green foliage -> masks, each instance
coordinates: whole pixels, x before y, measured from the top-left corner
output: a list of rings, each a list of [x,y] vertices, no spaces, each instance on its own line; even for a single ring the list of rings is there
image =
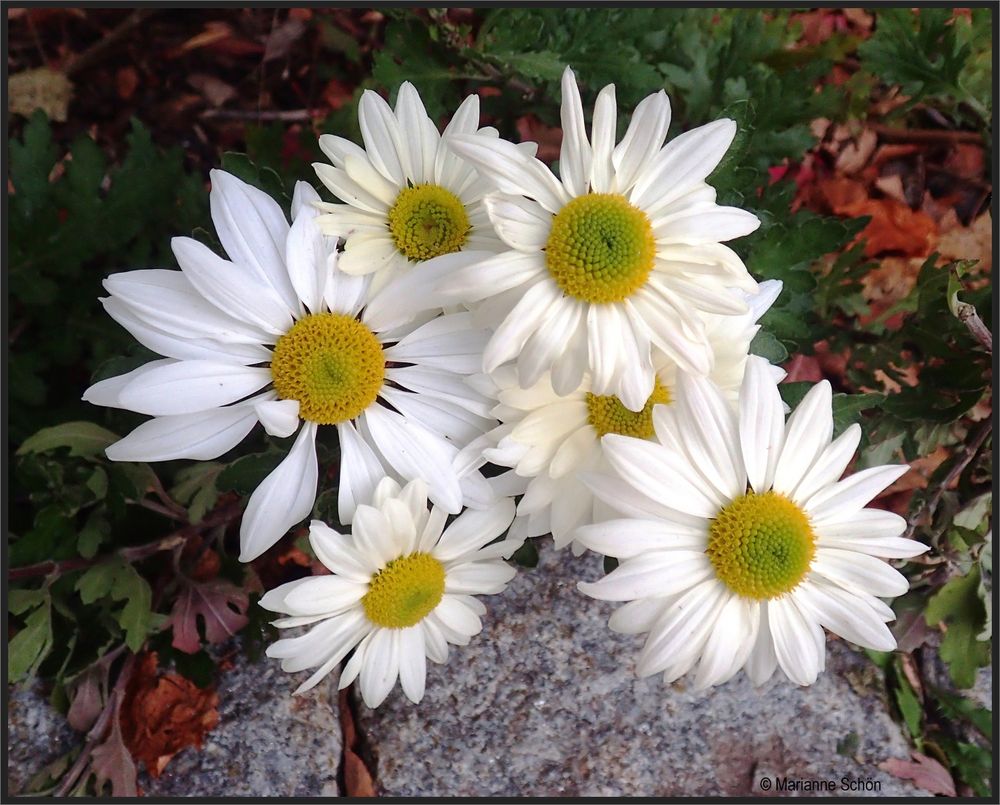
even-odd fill
[[[940,652],[942,659],[948,664],[952,679],[959,688],[969,688],[974,684],[977,669],[990,663],[990,644],[977,639],[985,624],[986,614],[979,594],[980,576],[979,567],[973,567],[968,574],[952,579],[930,598],[925,614],[928,625],[935,626],[945,622],[947,629],[942,640]]]
[[[917,15],[908,8],[888,8],[880,10],[874,35],[857,49],[864,67],[887,82],[899,84],[912,103],[929,99],[961,118],[964,114],[963,105],[976,115],[975,125],[989,125],[992,106],[991,59],[991,12],[985,8],[972,9],[969,17],[954,15],[952,7],[922,8]]]

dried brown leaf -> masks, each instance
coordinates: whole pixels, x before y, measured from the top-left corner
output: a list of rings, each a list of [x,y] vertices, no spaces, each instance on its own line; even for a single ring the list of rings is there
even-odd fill
[[[953,797],[957,795],[953,779],[949,771],[938,761],[917,752],[912,752],[913,761],[896,758],[891,758],[879,764],[879,768],[900,779],[913,781],[915,785],[933,794],[940,794]]]

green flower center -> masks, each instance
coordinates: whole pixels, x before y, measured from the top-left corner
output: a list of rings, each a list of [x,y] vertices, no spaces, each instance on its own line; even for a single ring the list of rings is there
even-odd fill
[[[719,579],[738,595],[759,600],[777,597],[795,588],[808,572],[815,552],[815,538],[807,515],[789,499],[775,492],[760,494],[749,492],[722,509],[710,526],[707,553]]]
[[[461,250],[471,229],[464,205],[457,196],[439,185],[422,184],[402,189],[388,214],[388,225],[397,249],[411,261],[422,261]]]
[[[362,601],[366,615],[371,622],[382,627],[396,629],[416,625],[436,607],[443,597],[445,585],[445,573],[443,565],[431,555],[424,553],[416,553],[392,560],[374,576]]]
[[[652,437],[654,433],[652,414],[653,406],[657,404],[667,404],[671,401],[669,390],[656,379],[652,393],[641,410],[636,412],[629,410],[616,396],[587,393],[586,400],[589,424],[593,427],[599,437],[612,433],[646,439]]]
[[[275,345],[270,367],[276,392],[281,399],[296,399],[300,403],[299,414],[303,419],[326,425],[336,424],[356,417],[375,401],[384,381],[385,361],[381,345],[371,330],[354,318],[339,313],[321,313],[307,316],[299,320]]]
[[[644,284],[653,266],[655,254],[655,243],[651,224],[645,213],[630,204],[623,196],[616,194],[588,194],[574,199],[564,206],[554,218],[546,246],[546,264],[551,275],[560,288],[570,296],[591,303],[606,303],[619,302],[630,296]]]

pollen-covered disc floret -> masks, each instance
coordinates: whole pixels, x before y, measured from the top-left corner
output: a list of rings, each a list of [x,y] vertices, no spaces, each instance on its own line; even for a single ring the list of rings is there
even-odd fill
[[[414,626],[436,607],[443,597],[445,585],[445,570],[440,561],[425,553],[416,553],[392,560],[373,577],[368,591],[362,600],[365,613],[371,622],[384,628],[397,629]]]
[[[381,345],[371,330],[354,318],[338,313],[321,313],[304,317],[279,339],[274,349],[271,367],[275,388],[280,398],[298,400],[299,414],[303,419],[325,425],[331,425],[355,418],[375,401],[385,377],[385,360]]]
[[[577,299],[592,303],[619,302],[629,297],[645,283],[653,267],[656,249],[652,228],[647,215],[618,194],[592,193],[573,199],[554,216],[545,252],[548,271],[562,291]]]
[[[440,186],[429,183],[402,189],[387,216],[388,226],[397,249],[411,261],[422,261],[458,251],[463,247],[470,229],[469,221],[464,205],[456,195]]]
[[[783,594],[796,587],[808,571],[815,552],[815,538],[808,518],[801,508],[783,495],[770,491],[763,494],[748,493],[727,505],[711,523],[706,551],[719,579],[734,592],[746,598],[769,599]]]
[[[590,392],[586,393],[587,420],[599,437],[612,433],[646,439],[653,435],[654,429],[652,416],[653,406],[659,404],[668,404],[670,400],[669,390],[656,378],[653,391],[642,409],[638,411],[630,411],[617,396],[609,395],[596,395]]]

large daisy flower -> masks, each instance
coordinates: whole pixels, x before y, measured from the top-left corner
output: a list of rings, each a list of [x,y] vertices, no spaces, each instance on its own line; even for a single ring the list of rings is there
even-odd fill
[[[698,311],[724,315],[745,313],[747,305],[730,289],[741,288],[752,293],[757,286],[736,254],[720,243],[755,231],[760,221],[748,211],[715,205],[715,190],[704,182],[725,154],[737,130],[735,122],[725,118],[687,132],[663,146],[670,119],[669,101],[662,91],[646,98],[636,108],[623,139],[615,146],[617,119],[614,84],[604,88],[597,97],[590,140],[586,132],[580,94],[572,71],[567,67],[562,80],[562,141],[558,180],[544,164],[507,142],[465,134],[448,135],[445,142],[498,186],[499,192],[487,194],[485,203],[490,219],[509,250],[476,264],[457,268],[438,288],[446,297],[471,304],[485,299],[497,326],[484,354],[484,371],[491,372],[508,361],[515,361],[521,386],[528,389],[550,370],[554,390],[562,396],[577,388],[588,370],[594,393],[617,396],[630,411],[641,410],[654,390],[655,378],[651,347],[657,347],[684,370],[704,374],[711,370],[712,352]]]
[[[608,511],[581,480],[579,472],[609,470],[603,449],[602,436],[612,433],[644,439],[653,438],[653,406],[671,403],[678,395],[676,364],[654,348],[655,388],[642,410],[633,413],[617,397],[592,393],[587,372],[580,387],[566,397],[555,394],[548,372],[529,389],[520,389],[513,367],[503,366],[492,375],[500,404],[492,412],[502,424],[486,436],[496,445],[483,450],[483,459],[514,470],[497,478],[491,482],[507,495],[522,494],[512,532],[528,538],[551,532],[557,549],[570,543],[575,528],[600,518],[600,510]],[[748,357],[749,346],[760,326],[756,323],[779,295],[782,283],[773,280],[762,283],[760,293],[748,297],[750,311],[738,316],[704,315],[706,334],[715,356],[711,378],[734,410]],[[773,365],[769,370],[778,382],[786,373]],[[574,542],[574,552],[582,552],[583,546]]]
[[[503,250],[503,244],[497,239],[482,203],[483,195],[494,186],[480,177],[472,166],[442,145],[442,137],[427,114],[416,89],[406,81],[399,88],[395,111],[375,91],[365,91],[359,105],[359,121],[365,148],[339,136],[323,135],[318,143],[332,164],[314,163],[317,176],[343,204],[321,204],[320,224],[327,232],[346,236],[345,251],[340,260],[340,269],[352,275],[373,274],[373,297],[369,314],[379,326],[396,326],[421,311],[439,304],[432,290],[441,272]],[[445,136],[472,134],[495,143],[498,133],[494,128],[479,128],[479,98],[472,94],[460,106],[444,131]],[[524,154],[534,155],[534,146],[527,146]]]
[[[318,520],[311,523],[310,540],[315,555],[333,574],[292,581],[267,593],[259,602],[264,608],[287,615],[273,623],[278,629],[313,625],[306,634],[277,641],[267,649],[268,656],[281,659],[282,670],[293,672],[317,668],[295,693],[311,689],[354,649],[338,682],[342,689],[359,677],[362,697],[369,707],[378,707],[399,679],[407,697],[419,703],[425,690],[426,657],[439,664],[447,660],[449,644],[465,645],[483,628],[480,618],[487,610],[474,596],[501,593],[516,571],[502,559],[518,548],[521,542],[495,539],[507,528],[514,514],[513,501],[502,498],[485,510],[467,510],[445,528],[447,513],[436,505],[428,513],[426,488],[422,481],[412,481],[402,489],[391,479],[383,479],[376,488],[371,505],[359,505],[351,534],[341,535]]]
[[[669,683],[695,668],[694,685],[700,689],[726,681],[742,667],[759,686],[779,667],[795,684],[810,685],[825,666],[824,627],[858,645],[886,652],[896,643],[886,624],[895,614],[880,598],[899,596],[908,590],[908,580],[881,558],[909,558],[927,550],[921,543],[900,537],[907,524],[900,515],[864,506],[908,469],[904,466],[874,466],[838,481],[855,452],[862,431],[855,423],[834,440],[831,389],[825,380],[812,388],[786,422],[778,390],[764,359],[750,357],[736,413],[719,390],[704,377],[681,376],[679,403],[654,411],[657,442],[608,434],[603,445],[614,475],[589,479],[594,493],[625,517],[580,528],[574,536],[588,548],[620,559],[622,564],[600,581],[578,585],[584,593],[602,600],[629,601],[612,615],[610,628],[624,633],[649,633],[636,667],[640,676],[662,672]]]
[[[304,182],[296,185],[291,227],[274,199],[225,172],[213,171],[210,201],[217,234],[230,260],[225,260],[197,240],[176,237],[171,244],[181,270],[138,270],[112,275],[104,283],[111,296],[101,300],[107,312],[146,347],[167,357],[89,387],[83,398],[95,404],[128,409],[155,416],[106,450],[110,459],[126,461],[216,458],[239,444],[259,420],[269,434],[285,438],[299,432],[287,456],[251,495],[241,525],[241,560],[253,560],[312,511],[317,489],[316,437],[320,426],[336,426],[340,444],[339,516],[350,523],[358,503],[366,501],[383,475],[428,479],[430,498],[445,511],[457,514],[464,504],[484,506],[491,494],[485,480],[475,474],[460,479],[454,465],[459,449],[496,424],[488,418],[491,403],[464,383],[464,376],[477,370],[486,333],[473,329],[469,313],[440,316],[422,324],[386,331],[371,327],[364,318],[369,278],[348,276],[337,269],[336,238],[325,238],[315,222],[317,193]]]

